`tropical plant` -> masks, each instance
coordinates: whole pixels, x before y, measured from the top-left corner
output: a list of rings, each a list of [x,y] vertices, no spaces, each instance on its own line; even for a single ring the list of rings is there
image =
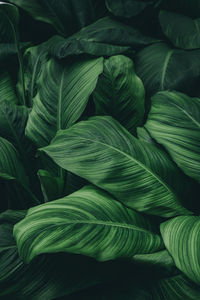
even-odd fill
[[[0,299],[33,300],[164,300],[196,300],[200,299],[200,143],[200,1],[176,0],[56,0],[11,0],[0,3],[0,185],[1,189],[0,224]]]

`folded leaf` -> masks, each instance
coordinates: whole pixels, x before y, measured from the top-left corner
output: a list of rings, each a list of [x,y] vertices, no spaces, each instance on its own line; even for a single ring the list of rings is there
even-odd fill
[[[108,17],[105,17],[100,19],[94,23],[84,28],[78,32],[67,39],[61,38],[63,37],[56,36],[51,39],[46,43],[49,48],[50,53],[60,59],[71,55],[85,53],[92,55],[99,56],[103,55],[105,56],[109,56],[126,52],[131,47],[134,49],[147,45],[152,44],[158,40],[144,35],[139,31],[129,26]]]
[[[171,12],[163,11],[161,11],[159,15],[160,24],[162,28],[163,32],[166,36],[172,43],[175,47],[185,49],[196,49],[200,48],[200,19],[193,19],[183,15]]]
[[[135,138],[116,121],[110,117],[94,117],[86,121],[80,122],[67,130],[59,131],[50,145],[41,149],[46,153],[60,166],[86,179],[101,188],[107,191],[128,206],[137,210],[147,213],[167,217],[189,213],[181,204],[178,199],[175,191],[180,192],[180,182],[184,182],[181,178],[178,170],[165,153],[154,146],[141,141]]]
[[[37,46],[36,46],[28,48],[25,52],[23,57],[24,65],[24,80],[26,96],[28,100],[28,106],[32,106],[32,102],[37,92],[37,87],[36,82],[41,72],[43,67],[44,67],[48,57],[48,53],[46,48],[41,45]],[[20,79],[17,85],[17,87],[18,91],[22,98],[23,92],[23,83]]]
[[[24,220],[15,225],[14,230],[14,235],[16,239],[20,256],[28,263],[36,256],[42,253],[65,252],[87,255],[100,261],[104,261],[119,258],[132,258],[134,254],[143,253],[151,253],[163,248],[162,242],[158,234],[151,231],[156,229],[151,224],[148,219],[137,213],[125,207],[106,193],[92,186],[88,186],[64,198],[49,202],[29,210],[27,215]]]
[[[103,73],[100,77],[96,88],[94,94],[94,99],[96,107],[96,113],[100,115],[111,115],[116,119],[129,131],[134,134],[137,126],[141,125],[144,115],[144,99],[145,93],[144,89],[143,84],[139,77],[135,74],[133,61],[127,57],[120,55],[108,58],[104,62],[104,68]]]
[[[136,70],[137,75],[141,78],[144,84],[146,91],[148,95],[152,95],[156,92],[162,90],[176,90],[190,94],[196,94],[196,87],[198,87],[200,82],[199,78],[200,74],[200,50],[187,51],[179,49],[175,49],[171,47],[164,43],[158,43],[145,48],[139,52],[136,56],[135,60]]]
[[[28,120],[26,131],[27,136],[39,147],[48,145],[58,130],[67,128],[74,124],[81,115],[86,106],[89,97],[95,87],[99,75],[103,70],[103,61],[101,57],[97,59],[81,60],[64,64],[52,59],[44,66],[40,77],[38,80],[37,88],[38,92],[34,100],[34,104]]]
[[[172,256],[177,267],[189,278],[194,282],[198,284],[200,283],[200,257],[199,253],[200,239],[199,233],[200,223],[200,217],[194,216],[181,216],[172,219],[166,222],[162,223],[160,228],[163,239],[166,247]]]
[[[159,143],[163,145],[177,164],[185,173],[200,182],[200,157],[199,153],[200,145],[200,98],[191,98],[184,94],[176,92],[165,92],[161,92],[152,97],[152,106],[145,126],[155,140]]]

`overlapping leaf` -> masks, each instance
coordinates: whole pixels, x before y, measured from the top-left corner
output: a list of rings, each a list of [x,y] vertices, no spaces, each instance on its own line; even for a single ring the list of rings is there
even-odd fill
[[[29,0],[28,2],[25,0],[10,0],[10,2],[20,7],[26,11],[37,20],[39,20],[53,25],[58,32],[63,35],[68,35],[68,34],[81,28],[94,21],[99,15],[102,6],[97,1],[85,0],[84,2],[81,0],[46,0],[41,1],[37,0]]]
[[[177,198],[176,191],[179,195],[180,189],[180,184],[183,180],[180,176],[179,171],[164,152],[154,146],[138,140],[135,138],[116,121],[110,117],[94,117],[86,121],[80,122],[67,130],[60,131],[49,146],[41,149],[46,153],[60,166],[86,179],[96,185],[104,189],[128,206],[140,211],[166,217],[190,213],[183,207]]]
[[[95,258],[100,261],[104,261],[119,258],[132,258],[134,254],[141,253],[151,253],[163,248],[162,242],[158,234],[154,233],[155,229],[151,224],[148,219],[137,213],[125,207],[106,193],[89,185],[65,198],[49,202],[34,208],[30,209],[24,220],[18,223],[14,228],[14,235],[16,239],[20,255],[26,262],[30,262],[34,257],[42,253],[66,252],[86,255]]]
[[[46,48],[42,46],[35,46],[27,49],[24,54],[23,58],[24,64],[24,78],[25,90],[28,103],[27,102],[28,106],[32,106],[32,103],[33,99],[36,95],[37,91],[37,87],[36,82],[40,74],[42,69],[48,58],[48,53]],[[20,79],[17,85],[18,91],[21,97],[23,96],[23,83]]]
[[[152,97],[152,106],[145,126],[148,130],[153,138],[159,143],[163,145],[170,154],[172,158],[185,173],[200,182],[200,131],[200,98],[191,98],[184,94],[176,92],[165,92],[161,92]]]
[[[96,113],[100,115],[111,115],[116,119],[129,131],[134,134],[137,126],[141,125],[144,115],[144,99],[145,93],[144,89],[143,84],[139,77],[135,74],[133,61],[127,57],[120,55],[108,58],[104,62],[104,70],[98,81],[98,83],[94,93],[94,97],[96,108]]]
[[[112,274],[108,265],[101,266],[96,262],[87,258],[58,253],[55,255],[51,255],[41,256],[35,259],[29,264],[25,264],[19,257],[16,244],[12,233],[14,224],[25,217],[26,211],[16,211],[8,210],[0,215],[0,267],[1,271],[0,276],[0,295],[1,299],[14,299],[18,300],[25,299],[38,300],[49,299],[53,299],[60,296],[69,294],[109,279]],[[77,272],[77,267],[73,267],[78,265],[79,272]]]
[[[113,19],[109,17],[105,17],[100,19],[94,23],[84,28],[80,31],[73,35],[67,39],[57,36],[52,37],[45,45],[49,47],[50,53],[60,59],[68,56],[69,55],[75,55],[84,53],[97,56],[109,56],[126,52],[132,47],[134,49],[140,48],[140,47],[151,44],[158,40],[144,35],[139,31],[130,26],[124,24]]]
[[[200,258],[199,251],[200,237],[199,233],[200,223],[200,218],[197,216],[179,216],[161,224],[161,233],[166,247],[172,256],[177,267],[189,278],[194,282],[198,284],[200,283]]]
[[[18,25],[19,19],[19,14],[18,10],[16,6],[9,3],[3,2],[1,0],[0,5],[0,30],[1,28],[0,35],[0,43],[11,42],[15,41],[16,37],[16,26]]]
[[[11,103],[17,103],[17,99],[16,94],[14,89],[14,85],[12,79],[10,75],[7,71],[4,71],[0,73],[0,105],[4,100],[8,100]]]
[[[182,92],[186,92],[190,94],[195,94],[200,82],[199,80],[200,70],[200,50],[187,51],[180,49],[175,49],[171,47],[164,43],[158,43],[147,47],[138,52],[135,59],[136,68],[136,72],[143,82],[147,92],[149,95],[153,95],[155,92],[163,90],[177,90]]]
[[[80,60],[75,62],[70,62],[66,64],[62,64],[54,59],[49,60],[44,67],[38,82],[37,88],[38,92],[34,100],[34,104],[28,120],[26,131],[27,136],[39,147],[47,145],[55,135],[58,130],[67,128],[77,121],[77,120],[81,115],[86,106],[89,97],[96,85],[99,74],[103,71],[103,61],[101,57],[97,59]]]
[[[160,24],[162,28],[163,32],[172,43],[174,46],[179,48],[186,49],[196,49],[200,48],[200,18],[196,19],[193,19],[180,14],[174,13],[173,12],[161,11],[159,15]]]

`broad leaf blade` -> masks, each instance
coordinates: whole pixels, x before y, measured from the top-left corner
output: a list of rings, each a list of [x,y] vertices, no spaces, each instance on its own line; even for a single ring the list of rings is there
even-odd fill
[[[14,88],[14,84],[10,75],[7,71],[2,71],[0,75],[0,104],[5,100],[10,101],[8,102],[17,104],[17,99],[16,94]]]
[[[177,267],[189,278],[194,282],[198,284],[200,283],[200,263],[199,248],[200,238],[199,234],[200,222],[200,218],[196,216],[179,216],[161,224],[161,233],[166,247],[172,256]]]
[[[120,55],[108,58],[104,62],[104,70],[98,81],[98,83],[94,93],[94,99],[96,107],[96,113],[99,115],[111,115],[116,119],[129,131],[134,134],[137,126],[140,126],[143,120],[144,114],[144,99],[145,93],[144,88],[142,82],[139,77],[135,74],[133,61],[127,57]]]
[[[116,121],[110,117],[94,117],[86,121],[80,122],[69,129],[58,132],[58,133],[50,145],[42,149],[60,166],[86,179],[96,185],[104,189],[128,206],[137,210],[156,215],[168,217],[183,214],[189,213],[186,209],[182,207],[175,192],[180,193],[180,180],[182,181],[178,170],[165,153],[154,146],[140,141],[135,138]]]
[[[200,50],[187,51],[179,49],[175,49],[171,47],[164,43],[159,43],[147,47],[137,53],[135,60],[136,68],[136,72],[143,82],[148,95],[153,95],[155,92],[163,90],[176,90],[190,94],[195,94],[196,90],[199,85],[200,65]]]
[[[38,92],[34,100],[34,105],[29,117],[26,130],[27,135],[38,147],[48,145],[58,130],[67,128],[74,124],[81,115],[86,106],[88,100],[96,85],[97,79],[103,68],[102,58],[96,59],[82,60],[72,63],[62,64],[56,60],[52,59],[45,65],[39,79],[37,88]]]
[[[183,15],[165,11],[161,11],[159,15],[160,24],[162,28],[163,32],[172,43],[175,47],[185,49],[196,49],[200,48],[200,18],[196,19],[194,19],[187,17]]]
[[[0,43],[5,42],[11,42],[15,41],[15,28],[18,24],[19,18],[19,14],[18,10],[16,6],[9,3],[4,2],[0,2],[0,30],[1,28],[0,35]]]
[[[185,173],[200,182],[200,157],[199,153],[200,145],[200,98],[191,98],[184,94],[176,92],[165,92],[161,92],[152,97],[152,106],[145,126],[148,130],[153,138],[159,143],[163,145],[177,164]]]
[[[36,256],[42,253],[66,252],[70,253],[86,255],[101,261],[105,261],[120,258],[132,258],[134,254],[143,253],[151,253],[161,249],[163,245],[159,235],[155,233],[155,227],[151,225],[148,219],[137,213],[125,207],[106,193],[92,186],[88,186],[64,198],[46,203],[35,208],[30,209],[24,220],[17,224],[14,228],[14,235],[16,239],[20,256],[28,263]]]

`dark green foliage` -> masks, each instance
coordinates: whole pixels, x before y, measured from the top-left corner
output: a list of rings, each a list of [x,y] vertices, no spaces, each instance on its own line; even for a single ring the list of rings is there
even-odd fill
[[[6,300],[200,300],[200,202],[200,5],[199,0],[11,0],[0,3],[0,190],[1,194],[0,211],[0,299]]]

